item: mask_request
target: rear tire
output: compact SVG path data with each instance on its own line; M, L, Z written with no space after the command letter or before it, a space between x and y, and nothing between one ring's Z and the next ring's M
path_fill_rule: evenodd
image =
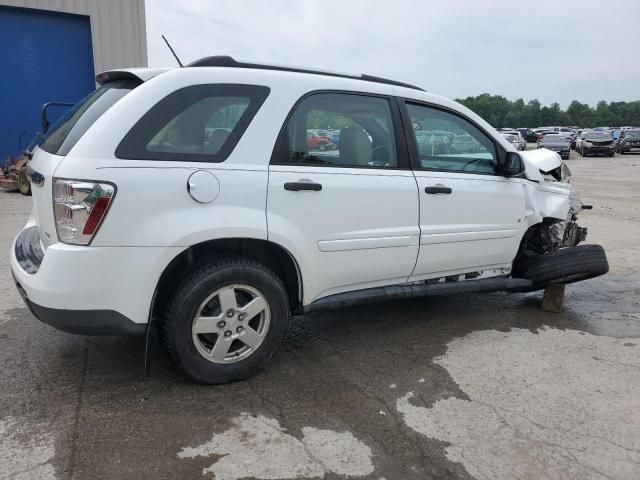
M573 247L564 248L552 253L543 255L532 260L530 264L521 276L532 281L534 289L541 289L550 284L568 284L596 277L607 273L609 269L607 258L603 247L599 245L580 245Z
M243 379L255 373L271 359L278 349L284 337L289 321L289 304L285 288L277 275L266 267L252 260L241 258L224 258L211 261L196 270L182 281L169 301L162 320L162 340L175 367L197 382L208 384L219 384ZM254 300L259 302L261 310L255 313L248 306Z

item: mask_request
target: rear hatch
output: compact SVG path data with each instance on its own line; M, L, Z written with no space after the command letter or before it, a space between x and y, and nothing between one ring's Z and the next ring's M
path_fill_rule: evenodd
M79 139L101 115L133 89L140 84L141 80L130 75L123 78L108 79L103 85L76 104L59 119L48 131L41 145L35 149L33 157L29 164L29 168L32 184L33 208L33 216L39 231L42 244L45 248L58 241L54 216L53 203L53 180L56 170Z

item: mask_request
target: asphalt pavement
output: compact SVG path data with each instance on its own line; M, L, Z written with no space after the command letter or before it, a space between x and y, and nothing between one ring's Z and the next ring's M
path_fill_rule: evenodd
M568 164L573 173L573 183L593 209L581 213L581 224L589 228L589 241L606 247L611 267L609 275L567 287L566 307L561 314L541 311L542 294L472 294L392 302L294 318L281 351L267 368L249 380L222 386L195 385L173 370L157 340L153 338L150 375L145 375L143 338L74 336L57 331L37 321L23 305L11 281L8 260L9 245L29 214L31 199L16 193L0 192L0 365L0 479L243 479L352 478L363 479L640 479L640 155L582 159L573 152Z

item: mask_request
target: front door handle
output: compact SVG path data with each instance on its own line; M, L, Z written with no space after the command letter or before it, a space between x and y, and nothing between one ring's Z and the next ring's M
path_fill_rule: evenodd
M448 187L440 186L428 186L426 187L425 188L425 193L430 194L450 194L452 193L452 189Z
M286 182L284 185L284 189L290 191L322 191L322 184L306 181L299 181L297 182Z

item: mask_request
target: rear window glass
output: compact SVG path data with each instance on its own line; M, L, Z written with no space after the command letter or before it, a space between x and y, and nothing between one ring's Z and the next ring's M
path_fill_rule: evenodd
M214 84L212 85L196 85L183 88L169 95L155 105L138 121L116 149L116 156L121 159L216 162L220 162L226 159L233 149L268 95L269 89L262 86L244 85Z
M40 148L50 153L58 155L67 155L71 149L94 122L112 106L141 82L131 80L110 82L98 88L72 107L49 129Z

